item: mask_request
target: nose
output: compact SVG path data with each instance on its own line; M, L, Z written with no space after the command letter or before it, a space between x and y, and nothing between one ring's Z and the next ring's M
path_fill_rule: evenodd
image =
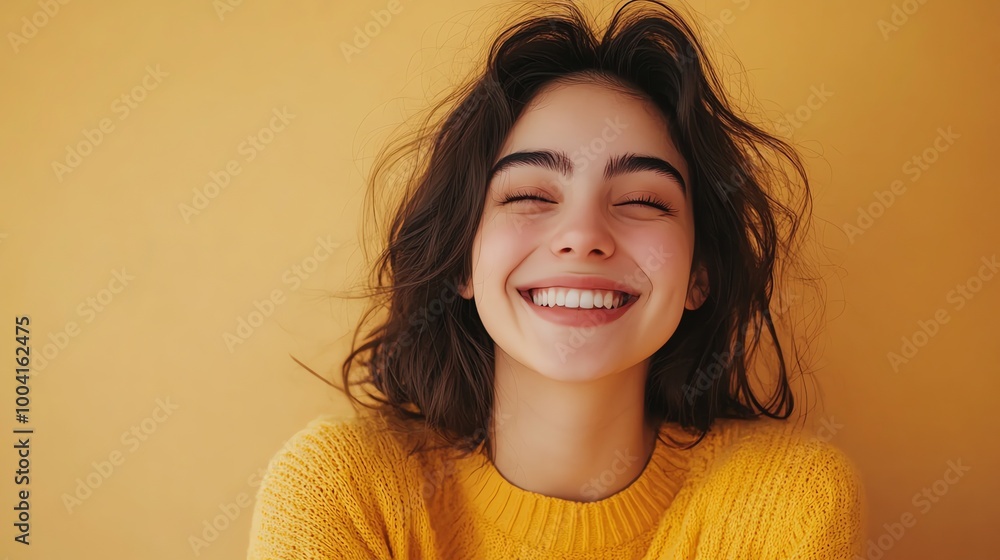
M603 201L591 200L583 200L578 197L575 201L568 201L564 203L566 210L562 212L557 229L551 239L551 250L559 257L575 256L579 258L588 258L593 254L607 259L614 253L615 247L613 235L608 223Z

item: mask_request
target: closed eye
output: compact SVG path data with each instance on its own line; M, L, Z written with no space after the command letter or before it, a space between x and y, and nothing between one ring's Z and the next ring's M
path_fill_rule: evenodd
M674 208L669 204L656 199L649 195L643 195L636 199L629 199L624 204L637 204L646 205L660 210L666 213L671 214L675 213Z
M519 201L526 200L535 200L545 202L552 202L541 197L535 195L525 194L510 194L505 196L502 200L502 204L506 204Z
M675 209L669 204L661 201L649 195L643 195L637 198L627 200L617 206L632 204L637 205L642 205L657 209L668 214L675 214ZM500 203L505 204L522 201L531 200L542 202L552 203L552 201L537 195L521 193L514 193L506 195Z

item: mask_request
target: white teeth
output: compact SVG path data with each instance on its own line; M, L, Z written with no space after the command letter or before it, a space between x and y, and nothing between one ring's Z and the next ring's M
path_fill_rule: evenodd
M571 308L589 309L598 308L613 309L621 306L624 300L624 296L621 292L596 290L583 290L563 288L545 288L529 290L529 295L535 305L551 307L557 306Z
M565 306L569 308L578 308L580 300L580 291L576 290L568 290L567 292Z

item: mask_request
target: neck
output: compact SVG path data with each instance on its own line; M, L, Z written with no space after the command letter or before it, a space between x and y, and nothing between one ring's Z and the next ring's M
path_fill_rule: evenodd
M544 495L579 502L589 502L607 498L627 487L643 472L656 444L657 430L644 420L644 393L648 362L643 362L623 371L583 381L562 381L546 377L521 366L511 359L498 356L495 379L492 450L497 471L515 486Z

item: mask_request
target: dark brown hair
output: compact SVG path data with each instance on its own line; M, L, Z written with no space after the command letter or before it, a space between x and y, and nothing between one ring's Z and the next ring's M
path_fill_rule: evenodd
M810 216L811 198L805 169L792 145L737 115L694 32L676 10L656 1L628 1L616 11L602 36L596 37L580 10L570 2L533 3L531 13L503 29L490 47L483 70L432 109L419 132L394 150L382 149L374 166L366 201L375 202L379 184L399 187L399 202L389 210L391 220L369 280L369 305L360 320L342 369L343 389L357 412L361 406L389 420L392 432L433 437L444 447L468 453L483 444L488 454L493 401L494 344L479 317L474 301L459 298L457 284L471 278L472 245L483 210L489 171L516 119L540 88L551 81L597 81L651 101L666 117L673 142L689 164L695 227L694 263L706 267L709 283L708 297L698 310L685 310L675 333L652 357L646 382L645 415L651 423L674 422L702 439L717 418L789 418L794 405L785 355L772 316L772 295L779 266L794 253L802 221ZM776 377L769 399L762 403L748 376L763 334L769 336L777 363L766 368ZM370 329L360 346L357 338L378 310L388 313ZM351 394L351 385L364 387L370 404ZM426 437L420 439L410 452L426 451ZM372 204L372 223L378 223L377 204Z

